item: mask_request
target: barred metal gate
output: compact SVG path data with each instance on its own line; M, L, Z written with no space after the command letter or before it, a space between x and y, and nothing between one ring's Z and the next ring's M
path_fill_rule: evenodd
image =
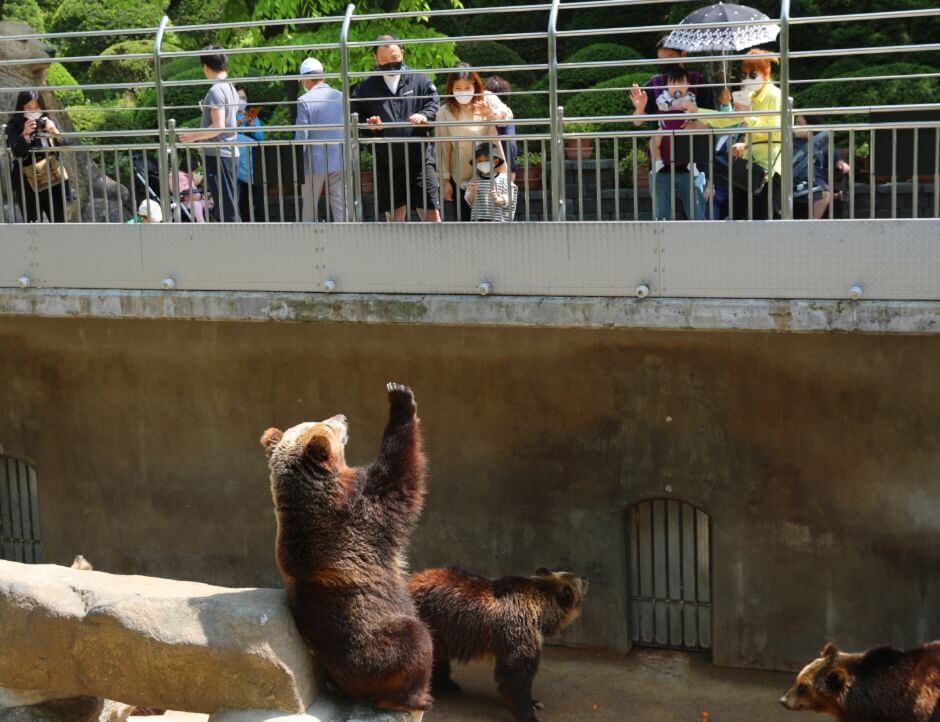
M34 469L24 462L14 458L0 455L0 558L21 562L42 562L42 547L40 539L39 516L36 473Z
M635 505L627 511L628 544L631 573L631 601L630 618L633 642L637 645L696 650L710 649L711 644L710 518L707 513L688 503L672 499L649 499Z

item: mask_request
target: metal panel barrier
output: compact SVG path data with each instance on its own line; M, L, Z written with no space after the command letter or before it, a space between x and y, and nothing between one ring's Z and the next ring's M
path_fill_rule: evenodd
M37 563L42 561L42 548L40 530L37 482L35 469L23 461L7 456L0 455L0 558L20 562Z

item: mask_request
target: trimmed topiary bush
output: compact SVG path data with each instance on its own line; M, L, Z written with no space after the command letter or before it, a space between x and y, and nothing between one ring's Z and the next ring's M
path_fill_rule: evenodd
M163 15L162 2L158 0L63 0L51 20L49 30L53 32L111 30L158 26ZM104 36L81 36L57 40L60 56L97 56L109 46L138 36L114 35ZM73 69L77 77L84 78L87 72Z
M649 79L651 74L649 70L619 75L597 84L594 92L584 92L568 97L565 107L565 117L629 115L633 113L634 107L630 99L629 89L633 83L641 85ZM602 128L609 130L616 126L606 123Z
M165 75L164 80L169 81L202 79L204 83L181 86L164 86L164 102L166 106L192 106L167 110L167 120L175 118L179 127L195 118L198 126L201 114L198 105L208 91L208 84L197 58L195 64L191 64L172 76ZM157 96L155 88L146 88L138 95L139 110L135 117L136 126L140 128L156 128L158 124L156 110Z
M45 23L42 9L36 0L7 0L0 4L2 8L2 20L25 22L38 32L45 32Z
M518 52L508 45L497 42L478 42L474 43L462 43L457 45L457 54L462 61L474 66L501 65L521 65L527 63ZM512 86L528 86L541 76L543 72L535 71L496 71L480 73L484 78L491 74L497 74L507 79ZM447 82L443 77L440 82L442 86Z
M836 78L831 81L817 83L797 91L795 102L796 108L884 105L907 103L923 103L940 102L940 85L935 78L930 78L844 82ZM888 75L906 75L938 72L937 68L914 63L898 62L851 69L843 73L838 77L850 77Z
M49 67L47 73L47 84L51 86L60 85L76 86L74 90L60 90L52 91L63 105L72 106L83 105L85 102L85 97L83 91L78 87L78 83L68 70L60 63L52 63Z
M221 21L225 7L225 0L173 0L167 8L166 12L176 26L206 24ZM202 48L209 44L219 42L218 33L214 31L193 31L195 32L177 33L176 42L183 48L187 50L194 50Z
M562 69L559 73L559 88L570 89L579 89L590 88L603 81L610 78L613 74L632 73L636 72L631 65L626 68L618 67L601 67ZM630 47L614 43L594 43L583 48L565 58L563 62L568 63L611 61L640 60L642 56ZM647 77L653 73L647 72Z
M115 83L152 81L154 77L154 72L152 55L154 47L153 40L125 40L106 48L101 54L102 58L114 58L123 55L145 53L151 56L147 58L139 58L99 60L92 63L88 72L88 80L92 83ZM178 46L164 42L162 48L168 52L180 50ZM137 89L135 94L139 95L142 89Z

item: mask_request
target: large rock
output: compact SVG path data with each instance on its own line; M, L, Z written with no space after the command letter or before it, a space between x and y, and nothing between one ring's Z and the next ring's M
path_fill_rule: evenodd
M135 705L209 713L224 709L260 709L302 712L312 704L316 688L312 660L290 616L284 591L271 589L236 589L139 576L122 576L50 565L28 565L0 560L0 685L14 690L46 690L58 697L101 697Z

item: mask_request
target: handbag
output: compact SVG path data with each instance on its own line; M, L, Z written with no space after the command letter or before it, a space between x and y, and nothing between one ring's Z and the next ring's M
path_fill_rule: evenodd
M41 159L34 160L33 164L22 167L23 174L31 189L36 191L56 185L68 180L68 174L65 168L60 162L57 154L50 153Z
M732 158L730 167L731 181L734 186L745 190L749 190L755 194L759 193L768 182L771 174L764 168L757 163L745 158ZM776 165L776 155L770 166ZM756 142L766 144L766 140Z

